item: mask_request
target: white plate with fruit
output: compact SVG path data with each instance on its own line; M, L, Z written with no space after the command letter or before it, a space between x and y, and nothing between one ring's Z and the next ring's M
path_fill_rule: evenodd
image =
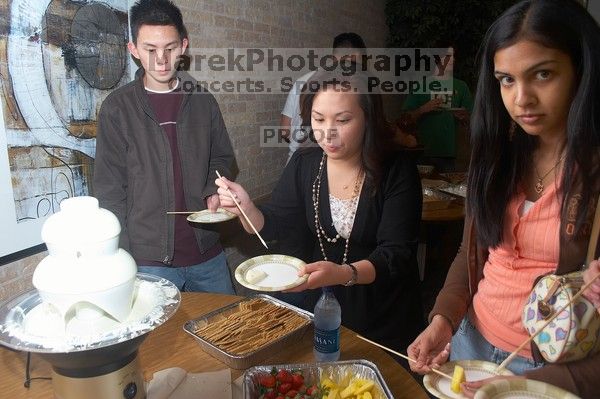
M455 370L455 366L460 366L464 371L464 380L469 381L476 381L500 375L514 375L508 370L504 369L499 373L496 372L498 365L491 362L476 360L461 360L459 361L451 361L442 365L439 370L449 375L453 375L456 379ZM426 389L434 396L441 399L460 399L465 398L458 387L461 379L459 375L457 383L452 384L453 381L438 374L434 373L429 373L424 376L423 383Z

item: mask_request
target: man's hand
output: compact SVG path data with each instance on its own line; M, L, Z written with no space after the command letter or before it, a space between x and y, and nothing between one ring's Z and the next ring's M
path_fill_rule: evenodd
M220 201L218 192L206 198L206 205L210 212L215 212L220 205Z
M443 103L443 102L442 98L438 97L433 99L432 99L418 108L418 113L421 115L434 111L439 110Z

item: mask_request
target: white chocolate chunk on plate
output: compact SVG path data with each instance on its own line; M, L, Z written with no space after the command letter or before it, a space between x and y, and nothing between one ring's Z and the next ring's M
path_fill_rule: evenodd
M257 268L253 268L253 269L248 270L245 276L247 281L251 284L257 284L263 280L267 277L267 275L264 271Z

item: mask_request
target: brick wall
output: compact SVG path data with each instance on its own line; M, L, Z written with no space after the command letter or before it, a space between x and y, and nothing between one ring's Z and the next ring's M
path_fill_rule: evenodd
M369 47L384 47L387 31L384 14L384 0L209 0L174 0L181 9L190 35L190 46L197 48L240 48L253 47L294 48L301 47L330 48L334 36L341 32L353 31L361 35ZM285 95L224 94L216 96L221 108L235 150L239 173L237 180L244 185L254 198L268 195L278 178L285 163L287 150L283 148L263 148L259 146L259 127L278 125L281 111L285 100ZM31 276L35 267L46 254L43 253L15 262L0 267L0 301L31 288ZM242 228L227 227L225 243L229 264L233 268L246 258L260 252L256 245L258 241L238 234Z
M279 0L275 1L259 0L242 1L238 0L178 0L177 4L181 9L190 34L190 48L197 48L237 48L257 47L262 48L294 48L301 47L330 48L334 36L342 32L353 31L361 35L369 47L384 47L387 31L384 15L384 1L352 0L348 1L318 0ZM278 125L286 95L248 94L226 94L217 96L233 143L240 172L237 180L246 187L253 197L263 196L269 193L277 180L285 163L287 150L279 148L259 148L259 129L261 125L269 126Z

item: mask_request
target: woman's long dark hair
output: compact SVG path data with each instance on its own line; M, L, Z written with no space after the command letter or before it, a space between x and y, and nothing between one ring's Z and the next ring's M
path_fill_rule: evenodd
M568 113L564 168L562 180L559 184L562 201L562 214L566 215L569 201L576 193L579 197L579 207L574 230L579 233L598 188L598 154L600 119L600 27L580 4L572 0L525 0L511 7L494 22L487 32L478 56L480 69L474 108L471 120L471 137L472 151L468 182L467 210L476 222L479 242L486 247L497 247L502 241L505 211L509 201L515 194L527 171L532 167L532 155L538 144L538 139L527 134L517 125L511 134L511 119L502 101L499 82L494 78L494 56L498 50L511 46L521 39L530 40L549 48L557 49L569 55L573 64L577 88Z
M386 162L393 155L398 151L399 147L394 140L394 131L385 119L381 96L375 89L368 86L368 75L357 67L350 73L341 69L336 69L331 71L319 70L303 86L300 98L300 106L303 126L311 126L311 113L314 99L319 92L328 89L356 93L359 97L359 105L364 112L365 122L365 132L363 140L361 157L363 170L365 171L366 181L374 194L382 179Z

